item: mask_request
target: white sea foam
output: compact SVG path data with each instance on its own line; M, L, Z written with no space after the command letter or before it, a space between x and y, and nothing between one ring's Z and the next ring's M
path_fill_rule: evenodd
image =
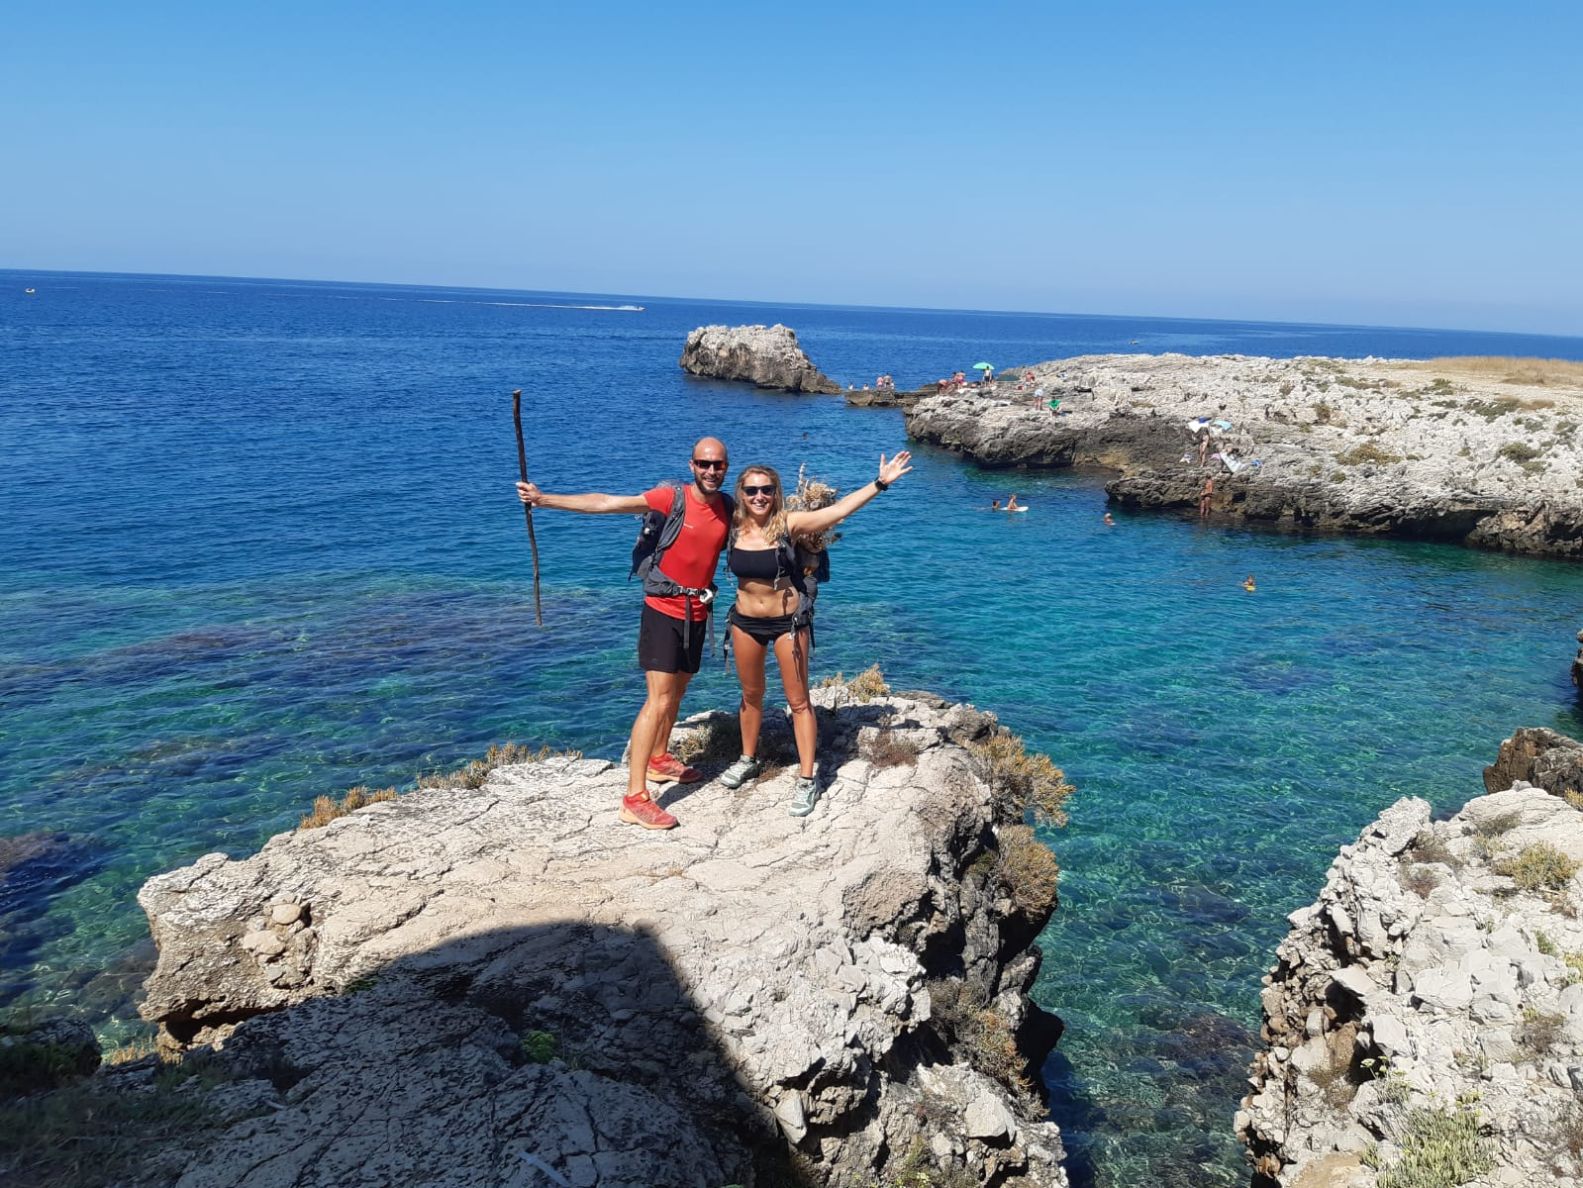
M584 310L641 312L644 307L630 304L618 305L571 304L547 303L526 303L495 301L486 301L479 304L525 308L540 308Z

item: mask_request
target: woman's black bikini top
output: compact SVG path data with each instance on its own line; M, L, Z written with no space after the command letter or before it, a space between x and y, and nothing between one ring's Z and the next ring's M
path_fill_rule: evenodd
M774 548L749 550L740 548L733 544L728 551L728 568L737 578L773 582L782 576L780 549Z

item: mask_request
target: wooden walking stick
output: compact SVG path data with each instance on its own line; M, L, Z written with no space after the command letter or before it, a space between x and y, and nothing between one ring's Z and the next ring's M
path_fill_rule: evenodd
M533 573L533 584L536 624L543 627L543 620L540 593L540 567L531 506L524 503L525 520L532 555ZM528 482L524 439L520 408L522 391L517 388L512 395L517 449L521 481Z

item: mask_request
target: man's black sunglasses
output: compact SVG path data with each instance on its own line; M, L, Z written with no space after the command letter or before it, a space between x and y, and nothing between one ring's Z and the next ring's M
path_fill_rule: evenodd
M692 461L693 465L701 469L726 470L729 464L724 460L718 460L700 459L694 458Z
M773 495L777 489L774 485L743 485L742 490L745 495L750 497L755 496L764 496Z

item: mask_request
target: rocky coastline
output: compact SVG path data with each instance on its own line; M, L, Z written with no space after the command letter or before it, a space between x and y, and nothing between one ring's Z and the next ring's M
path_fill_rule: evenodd
M1583 856L1583 745L1546 730L1523 730L1506 741L1485 775L1487 791L1447 821L1433 821L1426 801L1405 798L1384 811L1334 862L1317 902L1296 912L1262 994L1264 1040L1236 1126L1251 1153L1255 1188L1395 1188L1422 1184L1510 1186L1583 1182Z
M759 387L792 393L835 394L841 391L840 386L819 371L799 345L795 331L781 324L771 326L757 325L736 326L712 325L695 328L687 337L678 363L684 371L700 377L752 383Z
M1033 941L1055 908L1057 863L1023 820L1030 811L1056 817L1070 789L1044 757L1028 755L991 715L922 694L898 695L854 683L816 692L831 783L817 814L801 820L784 813L792 771L784 766L736 793L712 779L736 748L735 718L708 713L677 729L708 779L672 793L684 827L660 836L614 823L624 773L608 762L555 754L496 768L458 786L415 791L276 838L247 859L215 854L148 882L139 896L160 952L140 1010L159 1027L159 1053L91 1078L121 1094L152 1093L180 1068L203 1119L125 1169L124 1184L339 1185L354 1179L443 1185L548 1184L712 1187L816 1183L841 1188L924 1183L1064 1187L1062 1138L1037 1098L1037 1072L1061 1026L1026 997L1041 960ZM772 723L766 754L791 750L784 723Z
M1583 488L1577 484L1583 455L1583 388L1570 370L1524 370L1519 361L1485 370L1468 363L1365 359L1154 356L1084 356L1012 369L1008 374L1034 376L1023 386L1007 382L942 392L917 400L905 414L909 435L994 467L1098 466L1119 471L1106 490L1122 508L1196 511L1212 477L1209 513L1214 520L1255 521L1288 528L1430 539L1541 556L1583 558Z

